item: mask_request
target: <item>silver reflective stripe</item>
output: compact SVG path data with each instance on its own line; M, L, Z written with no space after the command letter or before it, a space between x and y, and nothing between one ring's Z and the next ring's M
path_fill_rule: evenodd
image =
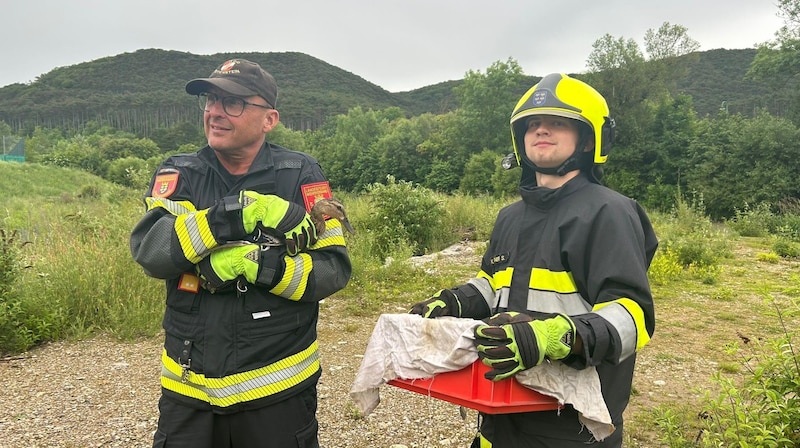
M503 287L497 292L499 307L502 308L508 308L510 293L510 287Z
M571 293L563 294L549 291L533 290L529 290L527 305L527 310L548 313L557 313L569 315L575 315L584 314L590 312L591 308L587 302L577 293Z
M207 247L200 234L200 230L197 223L196 212L191 212L186 215L186 219L183 221L192 246L195 252L199 257L203 257L211 249Z
M179 203L168 199L148 197L146 200L148 211L158 206L162 207L174 215L189 213L195 211L194 209L190 209Z
M300 375L307 369L319 360L318 352L314 352L309 356L298 363L274 372L263 374L231 385L213 388L207 385L200 384L189 381L183 382L184 385L197 389L198 391L212 399L212 404L216 404L216 400L225 400L238 394L247 393L261 387L275 385L285 381L290 382L297 382L296 378ZM164 366L162 368L162 376L178 382L182 382L182 377L175 374ZM278 392L286 389L282 387L275 390Z
M623 361L634 353L636 349L637 337L637 331L634 319L630 314L621 304L616 303L612 303L594 311L599 315L609 322L618 331L622 345L619 361Z
M491 285L487 278L471 278L467 283L475 286L483 297L489 307L490 311L496 309L496 305L497 297L495 293L492 289Z
M294 268L291 274L291 279L288 285L279 295L282 297L289 298L294 297L302 283L308 280L305 274L306 267L305 269L306 258L299 255L292 257L294 264ZM286 278L286 273L284 273L284 278Z

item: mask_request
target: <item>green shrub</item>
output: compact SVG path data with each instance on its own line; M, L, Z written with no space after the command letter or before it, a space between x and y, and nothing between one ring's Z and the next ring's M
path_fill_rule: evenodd
M695 272L705 269L713 272L713 268L718 265L721 259L731 255L730 244L724 228L714 226L709 217L705 215L702 198L696 198L691 204L679 199L669 217L662 224L659 230L660 247L668 251L683 268L694 268Z
M658 250L652 262L648 271L650 282L654 285L664 285L673 280L680 278L683 272L683 267L674 252L667 248Z
M800 257L800 244L788 238L784 237L776 237L773 242L772 247L773 251L780 256L786 258L796 258Z
M787 448L800 446L800 353L792 340L797 334L796 328L788 326L783 317L795 313L800 310L796 302L788 306L780 305L769 297L777 312L776 316L783 328L783 335L772 339L741 339L747 348L742 348L737 343L726 346L726 354L738 356L744 368L740 369L726 363L720 364L727 367L713 375L712 381L719 386L715 395L706 392L701 413L700 431L696 430L669 409L660 411L656 419L656 424L662 431L661 440L668 442L671 448L692 446L738 448L761 447ZM742 369L745 373L745 379L739 381L723 376L723 371L739 376ZM693 432L697 434L693 443L689 443L682 435Z
M758 204L755 208L751 208L749 204L746 203L743 209L735 208L735 214L733 218L727 222L728 226L740 235L747 237L763 237L770 233L771 226L774 225L776 218L775 214L771 211L769 204L765 203Z
M703 439L703 447L772 447L787 448L800 446L800 377L800 359L789 334L785 337L763 342L758 340L750 341L754 346L750 354L744 355L744 364L750 375L742 386L731 379L715 373L713 379L723 390L717 398L707 398L712 418L707 419Z
M433 191L405 181L396 182L393 176L387 176L387 184L371 184L367 188L371 206L370 214L365 226L374 236L376 244L374 248L378 257L383 258L392 253L397 246L408 246L414 256L424 254L426 250L431 249L438 236L445 232L441 225L444 214L444 207Z
M52 314L57 313L52 307L41 313L33 309L35 303L26 299L20 294L19 283L23 269L28 267L22 256L22 248L27 245L28 241L21 241L17 231L7 231L0 228L0 355L24 351L38 343L52 338L57 330L53 326Z

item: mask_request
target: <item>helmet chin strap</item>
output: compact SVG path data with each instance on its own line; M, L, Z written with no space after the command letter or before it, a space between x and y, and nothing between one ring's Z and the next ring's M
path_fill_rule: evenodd
M588 138L586 135L582 135L573 153L561 164L557 167L553 168L546 168L537 166L531 161L525 158L530 164L536 172L549 175L565 176L568 173L572 171L582 169L581 155L585 152L583 150L588 142Z
M570 157L557 167L553 168L548 168L540 167L532 163L535 171L543 174L552 175L563 176L570 172L580 168L580 163L579 156L580 152L576 147L576 150Z

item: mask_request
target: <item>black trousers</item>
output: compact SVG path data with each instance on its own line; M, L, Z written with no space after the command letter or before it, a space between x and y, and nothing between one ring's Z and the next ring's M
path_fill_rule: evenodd
M159 401L159 415L158 428L154 436L153 448L319 448L318 437L318 422L316 418L317 394L315 387L311 387L285 400L263 408L230 414L216 414L210 411L193 409L162 395Z
M570 407L565 407L561 413L554 411L547 411L513 414L481 415L480 432L485 439L483 446L477 437L473 443L472 447L483 447L488 442L492 448L621 448L623 438L623 424L617 424L615 432L601 442L595 440L587 429L582 428L577 418L577 412Z

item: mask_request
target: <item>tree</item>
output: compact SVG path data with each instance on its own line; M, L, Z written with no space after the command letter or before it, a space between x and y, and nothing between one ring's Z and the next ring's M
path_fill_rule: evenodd
M430 154L421 152L420 145L429 138L432 133L436 132L441 122L437 117L429 113L408 119L403 118L396 120L392 123L391 129L374 144L374 148L379 160L380 172L375 179L371 179L369 183L380 182L389 175L400 181L406 181L421 185L432 167Z
M470 194L487 194L493 191L492 179L496 166L499 162L500 156L493 151L485 150L480 153L472 155L464 167L464 174L459 186L459 190L463 193Z
M398 108L390 108L383 111L363 110L360 106L350 110L347 115L335 116L310 138L309 152L314 155L324 168L333 188L349 191L359 191L369 184L366 179L377 176L379 155L375 152L374 143L389 131L390 120L402 116Z
M668 151L678 151L679 144L660 145L656 143L664 135L672 136L677 130L673 128L658 130L658 126L666 123L657 121L656 113L667 114L672 100L669 93L674 90L674 81L681 77L687 63L680 57L696 50L700 45L689 37L685 27L664 22L658 30L648 29L644 38L649 59L645 57L639 46L633 39L617 38L607 34L593 44L593 50L586 62L591 71L585 78L606 98L611 114L617 124L614 148L608 163L608 174L606 181L609 185L627 195L641 199L645 197L650 185L655 185L675 177L674 167L669 165L677 158ZM682 99L676 105L678 110L683 110L684 104Z
M672 25L668 22L664 22L658 30L648 29L644 35L645 50L648 55L650 61L657 61L674 58L697 51L700 47L700 43L689 37L687 28L680 25Z
M748 204L768 203L774 204L783 199L800 196L800 186L796 181L796 173L800 171L800 130L786 118L777 118L762 112L749 120L739 115L722 114L716 119L703 120L699 123L697 136L690 146L690 162L687 174L688 188L702 194L707 212L714 219L728 218L734 215L736 209Z
M800 70L800 0L778 0L779 15L784 18L784 24L775 34L775 40L761 43L757 47L757 52L746 75L747 79L768 81L776 87L797 86ZM795 123L800 123L800 93L796 91L791 100L790 115Z
M459 141L466 156L461 163L465 163L469 155L488 149L500 153L507 152L510 145L509 128L509 119L514 106L523 92L517 92L524 77L521 67L515 60L510 58L505 62L497 61L487 68L485 75L478 71L467 71L462 84L453 90L459 100L459 107L456 112L459 119Z
M461 85L453 89L459 101L459 107L451 114L446 114L443 119L443 126L420 145L421 151L431 157L431 168L425 180L426 187L443 192L452 192L459 188L465 165L473 155L487 150L497 154L506 155L510 150L510 136L509 119L515 104L528 86L523 83L526 79L519 64L510 58L505 62L498 61L488 67L485 74L478 71L468 71Z

